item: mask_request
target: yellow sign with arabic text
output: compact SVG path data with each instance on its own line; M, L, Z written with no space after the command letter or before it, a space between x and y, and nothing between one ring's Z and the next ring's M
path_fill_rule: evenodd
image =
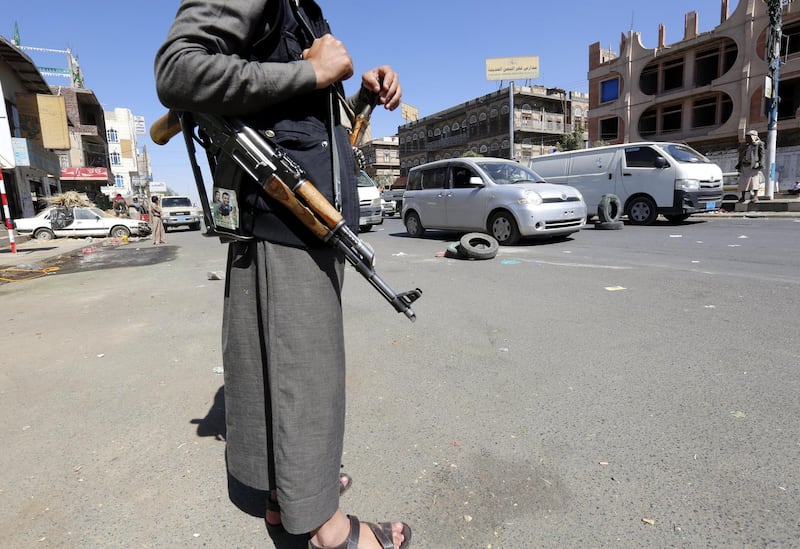
M527 80L539 78L539 56L527 56L523 57L486 58L486 79L491 81L502 80Z

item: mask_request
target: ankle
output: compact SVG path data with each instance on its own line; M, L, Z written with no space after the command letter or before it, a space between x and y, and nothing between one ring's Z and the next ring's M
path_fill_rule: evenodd
M345 544L350 532L350 525L349 520L341 510L337 510L332 517L317 529L311 533L311 542L313 546L321 548L335 548Z

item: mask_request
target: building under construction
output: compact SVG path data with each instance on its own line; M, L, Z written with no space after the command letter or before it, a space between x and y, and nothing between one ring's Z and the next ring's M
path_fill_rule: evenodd
M729 0L721 0L720 24L710 31L698 34L698 12L689 12L685 16L683 39L675 44L665 44L665 26L659 25L658 42L654 48L646 48L641 42L641 33L633 31L622 35L618 53L605 49L597 42L589 46L589 105L588 134L590 142L620 143L653 140L685 142L714 158L726 171L734 171L737 150L747 130L756 129L765 140L769 119L769 66L767 43L771 22L765 0L740 0L733 13L729 13ZM798 114L800 106L800 4L788 2L781 10L782 27L776 165L779 179L785 182L800 177L800 128Z

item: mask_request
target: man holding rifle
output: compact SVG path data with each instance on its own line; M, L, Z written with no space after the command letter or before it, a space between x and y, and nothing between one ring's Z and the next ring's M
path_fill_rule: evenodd
M325 245L227 158L218 157L213 179L238 189L239 226L255 240L232 243L229 248L223 318L223 350L227 435L226 455L232 500L247 511L257 495L257 514L266 514L268 530L277 547L366 548L404 549L410 545L411 529L402 522L370 524L346 516L339 508L340 478L345 409L345 356L341 303L344 260L340 251ZM361 112L373 93L386 109L393 110L400 104L401 90L396 73L387 65L363 73L360 93L344 100L342 82L354 75L353 63L343 43L332 36L319 6L312 0L183 0L155 63L157 91L162 104L174 110L237 117L269 136L303 168L320 192L340 209L348 225L357 230L359 210L352 148L340 119L340 100L353 112Z

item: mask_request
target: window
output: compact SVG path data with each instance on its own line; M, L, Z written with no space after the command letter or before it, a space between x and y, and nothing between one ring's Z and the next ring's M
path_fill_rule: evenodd
M738 50L736 44L732 40L727 39L713 46L698 51L695 55L695 86L702 86L711 84L713 80L721 76L731 68L736 59Z
M662 108L661 119L661 132L665 133L669 132L680 131L682 127L682 105L678 104L678 105L667 106Z
M631 147L625 149L625 157L627 167L631 167L652 168L656 167L656 158L661 157L655 150L649 147Z
M616 78L600 82L600 102L603 103L613 101L619 98L619 79L617 78Z
M618 139L619 125L619 121L617 117L600 120L599 124L600 128L600 139L604 141L612 141Z
M8 119L9 128L11 137L21 138L22 137L20 125L19 114L18 110L15 104L11 103L10 101L6 100L5 102L6 112L8 116L7 121Z
M647 137L655 135L657 132L657 107L650 107L641 115L638 126L639 134L643 137Z
M683 58L663 62L663 91L667 91L682 88L683 86L683 78L684 62Z
M93 220L96 218L96 214L92 212L92 210L85 208L74 208L74 215L75 219L89 220Z
M107 141L110 143L117 143L119 142L118 133L115 129L112 128L107 130Z
M121 175L115 175L114 177L115 183L115 187L121 188L125 186L124 177Z
M439 168L434 168L426 170L422 173L422 189L438 189L445 188L447 180L447 167L441 167Z
M121 165L121 156L119 152L113 152L108 156L110 156L110 160L111 164L116 166Z
M640 76L639 86L643 94L653 95L658 92L658 64L652 64L644 68Z
M453 188L470 188L470 179L474 174L470 169L466 167L457 166L453 168Z
M692 106L692 127L695 128L710 126L714 126L716 123L717 105L717 97L712 97L695 100Z
M800 53L800 22L796 21L782 25L781 31L782 35L781 42L781 53L786 56L791 56Z

